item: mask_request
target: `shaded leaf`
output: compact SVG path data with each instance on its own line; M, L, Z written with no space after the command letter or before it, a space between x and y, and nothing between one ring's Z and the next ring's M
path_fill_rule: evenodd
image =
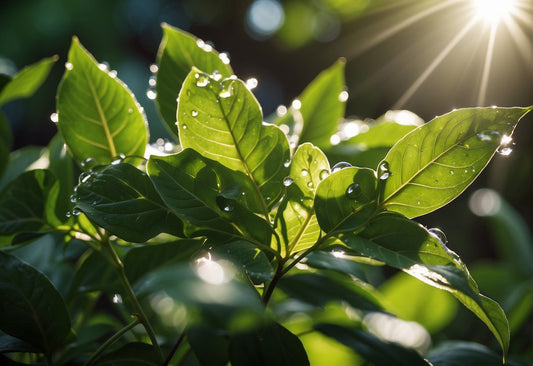
M6 117L5 117L4 113L0 112L0 173L0 178L1 178L8 164L9 160L9 156L12 144L12 136L11 129Z
M34 146L26 146L11 152L9 158L9 162L3 176L0 178L0 191L9 183L25 171L35 169L44 169L48 167L48 161L42 157L46 155L46 148Z
M530 108L473 108L457 110L436 118L408 134L393 146L385 158L383 167L388 170L389 177L385 182L380 205L388 210L401 213L410 218L426 214L445 205L458 196L481 172L501 144L505 144L520 119L532 109Z
M483 345L471 342L446 342L438 347L430 353L428 358L431 363L436 366L455 366L472 365L501 366L503 365L501 357L487 347ZM518 366L518 364L513 362L506 362L505 365L512 366Z
M0 333L0 353L23 352L39 353L40 349L19 339L3 333Z
M69 292L68 299L73 297L80 293L107 290L112 291L117 291L121 285L118 278L117 279L116 271L102 255L103 254L90 250L84 254L78 262Z
M173 27L167 24L163 24L163 38L158 53L158 65L156 89L156 101L161 115L170 132L177 137L176 121L177 101L176 101L183 82L193 66L208 73L212 73L216 71L224 78L233 75L231 67L224 57L221 57L212 47L193 35Z
M38 347L45 353L49 355L56 348L61 345L70 330L70 319L63 299L57 290L43 274L13 256L0 252L0 329L6 333Z
M0 89L0 106L5 104L12 100L31 96L42 84L47 77L54 63L58 60L58 55L47 58L45 58L31 65L25 67L18 73Z
M289 149L287 139L283 132L276 126L263 124L261 109L256 99L241 80L232 78L221 80L214 76L203 73L197 69L193 69L186 78L180 93L178 109L178 124L181 144L185 148L193 148L202 155L216 161L229 168L243 173L252 184L254 193L261 205L261 214L268 217L268 208L277 202L283 191L283 179L287 174L288 169L285 165L289 158Z
M178 236L182 236L182 222L166 206L155 189L151 181L147 175L130 164L124 163L110 165L97 172L89 172L82 178L75 195L75 209L79 209L94 222L122 239L133 242L143 242L162 232L166 232Z
M154 347L148 344L139 342L132 342L134 343L129 343L116 350L109 353L98 359L95 365L100 366L142 366L151 365L156 366L160 365L160 360L159 356L155 350Z
M143 156L148 139L146 120L142 109L129 89L117 78L115 73L107 71L106 67L99 65L95 59L83 47L77 38L73 38L69 52L67 68L58 88L57 100L58 128L76 161L81 162L88 158L94 158L98 163L103 164L109 163L122 154L128 156L132 155Z
M225 332L215 329L202 326L192 326L187 333L187 338L195 355L200 362L201 365L210 366L226 366L229 360L229 340Z

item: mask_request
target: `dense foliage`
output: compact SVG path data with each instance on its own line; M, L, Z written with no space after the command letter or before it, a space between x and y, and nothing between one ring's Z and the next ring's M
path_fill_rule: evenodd
M160 140L150 146L144 111L128 88L106 64L100 64L74 37L57 94L57 112L52 117L60 132L44 150L21 149L10 154L10 134L5 116L0 119L3 143L0 152L1 193L0 198L0 307L0 347L2 364L44 363L62 365L94 364L261 365L353 364L446 365L456 362L501 363L502 356L477 343L459 342L431 350L429 333L418 324L395 318L389 304L371 282L375 269L387 265L431 286L418 288L428 303L449 292L485 324L499 344L504 360L509 348L510 332L506 316L499 304L480 293L478 286L459 256L449 248L443 231L418 224L413 218L435 211L460 195L478 176L497 151L506 154L516 123L533 108L473 108L456 110L424 123L408 112L410 123L399 123L398 112L368 123L343 120L347 94L344 83L344 60L340 60L319 75L290 106L266 118L252 92L254 80L242 81L235 76L227 58L196 37L166 25L149 91L175 141ZM33 94L57 59L47 58L2 81L0 104ZM392 333L408 332L412 340L392 339L382 329L396 327ZM394 277L399 281L410 281L409 277Z

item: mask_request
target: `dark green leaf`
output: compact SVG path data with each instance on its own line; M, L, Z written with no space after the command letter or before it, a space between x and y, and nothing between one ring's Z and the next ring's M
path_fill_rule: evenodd
M509 326L504 312L496 302L480 294L476 284L469 274L467 269L454 252L448 249L442 241L417 223L399 215L390 213L384 213L375 217L362 232L357 235L350 233L342 234L341 240L358 254L367 256L384 262L407 273L432 286L450 292L485 323L499 342L505 356L509 346Z
M24 68L11 79L0 91L0 106L5 104L12 100L31 96L42 84L47 77L53 64L58 60L58 56L51 56L53 57L45 58Z
M115 270L104 257L99 253L91 250L82 256L78 263L72 282L68 299L81 293L106 290L112 291L116 291L120 286Z
M47 152L46 148L43 148L35 146L27 146L11 152L6 170L0 180L0 191L9 183L16 178L26 170L48 168L48 161L44 157Z
M96 60L83 48L78 39L74 38L70 47L67 68L58 89L57 101L58 127L67 145L77 161L81 162L88 158L93 158L99 163L104 164L109 163L122 154L129 155L143 156L148 139L147 135L146 120L141 108L128 88L117 78L115 73L107 71L106 66L99 66Z
M3 333L0 333L0 353L23 352L39 353L40 349L19 339Z
M221 56L210 46L201 40L188 33L173 27L167 24L163 24L163 37L158 54L158 65L156 89L157 94L156 101L161 115L169 130L177 137L176 121L177 99L180 89L187 75L193 66L208 73L218 72L223 79L234 74L229 64L227 57Z
M321 182L317 189L314 205L318 222L323 231L330 233L337 233L345 231L352 231L357 229L366 223L371 216L375 214L377 201L377 186L375 173L373 170L365 168L348 167L334 172Z
M330 137L336 130L339 122L344 116L346 97L340 93L345 93L344 76L345 59L340 59L333 65L321 73L308 85L299 98L301 105L300 111L303 118L303 128L300 137L300 142L310 142L320 147L328 146L330 143Z
M9 160L9 154L11 149L12 143L12 135L10 126L4 114L0 111L0 178L1 178L8 164Z
M399 212L410 218L426 214L445 205L458 196L481 172L501 144L508 143L514 129L520 119L532 109L530 108L474 108L457 110L436 118L406 135L390 150L379 169L385 170L384 188L381 200L381 206L388 210Z
M272 323L264 326L256 331L239 334L231 337L230 350L230 361L233 366L250 366L254 365L273 366L301 366L310 365L304 348L298 337L282 326L276 323Z
M45 276L35 269L13 256L0 252L0 329L10 335L21 339L39 348L48 355L63 342L70 330L70 319L64 302L60 294Z
M201 365L208 366L226 366L229 360L229 339L222 331L202 326L192 326L187 333L187 337L190 345Z
M332 250L332 252L320 251L314 251L306 256L305 264L311 267L321 269L328 269L351 275L361 279L366 278L361 265L351 257L346 255L342 252Z
M52 229L55 225L59 225L62 222L56 218L54 210L59 189L59 184L51 172L47 170L33 170L22 174L0 193L0 233L4 235L25 232L36 232L41 230Z
M91 220L112 233L125 240L133 242L143 242L162 232L166 232L178 236L182 236L182 223L164 204L147 175L130 164L124 163L110 165L97 172L87 172L77 189L75 207L85 213Z
M135 283L141 277L152 270L171 263L181 262L188 263L192 256L202 247L204 240L200 239L183 239L176 241L168 242L161 244L149 244L133 248L127 252L123 260L126 274L131 283Z
M269 243L271 232L270 225L264 220L253 213L248 207L257 208L258 204L251 183L242 173L232 171L216 162L202 156L192 149L187 149L178 154L164 157L151 156L147 168L156 188L167 205L183 220L194 225L185 227L186 234L190 235L204 231L215 232L238 237L247 236L258 239L260 243Z
M151 365L156 366L160 365L160 361L159 356L155 350L154 347L145 343L135 342L133 343L129 343L97 360L95 364L97 366L144 366Z
M382 341L370 333L360 329L350 328L333 324L317 324L315 329L324 334L351 348L365 359L375 365L415 366L420 365L428 366L429 364L415 351L410 349L404 348L397 344Z
M261 109L256 99L241 80L232 78L221 80L216 76L205 74L194 68L186 78L180 93L178 108L178 123L181 143L184 148L191 147L204 156L214 160L229 168L243 173L252 184L254 193L261 205L261 214L268 216L268 208L275 204L283 191L283 181L288 171L289 148L287 138L277 126L263 124Z
M436 366L455 366L472 365L495 366L503 366L502 358L485 346L480 344L469 342L447 342L431 352L428 358L431 363ZM506 362L505 365L510 366L518 366L519 364L512 362Z

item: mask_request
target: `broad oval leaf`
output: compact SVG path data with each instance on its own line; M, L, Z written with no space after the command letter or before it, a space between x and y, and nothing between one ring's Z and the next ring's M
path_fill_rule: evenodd
M333 173L320 183L317 190L314 205L318 222L323 231L330 233L336 233L356 230L366 223L372 215L376 212L377 200L377 186L375 172L366 168L348 167Z
M283 192L283 179L287 174L288 168L285 166L289 159L289 148L287 138L277 126L263 124L261 109L256 99L241 80L232 78L221 80L215 75L208 75L194 68L187 77L180 92L177 116L181 143L184 148L193 148L204 156L214 160L231 169L244 173L251 182L255 192L261 203L261 213L268 217L268 208L274 205Z
M32 267L13 256L0 252L0 329L6 333L40 348L45 354L50 355L56 348L62 344L70 329L70 318L63 299L57 290L44 275Z
M507 352L510 338L508 322L505 314L497 303L479 293L479 289L465 266L454 252L448 249L443 242L420 225L398 214L385 212L377 216L370 221L362 232L358 234L348 233L341 234L340 238L343 243L358 254L367 256L384 262L390 266L397 268L418 279L432 286L449 292L482 320L492 332L502 347L504 357Z
M76 160L80 162L88 158L94 158L98 163L103 164L109 163L122 154L128 156L132 155L143 156L148 139L148 133L146 125L146 119L142 109L127 86L118 79L115 72L108 71L106 65L98 63L83 47L77 38L73 38L70 49L65 73L58 88L57 101L58 127L66 143Z
M408 134L392 147L381 165L382 169L386 169L388 178L384 182L381 206L388 210L398 212L410 218L426 214L447 204L465 190L481 172L501 144L507 143L517 123L532 108L472 108L457 110L436 118Z
M94 222L122 239L132 242L143 242L162 232L169 233L178 236L182 236L183 225L179 219L164 203L146 174L128 163L111 164L100 171L83 173L82 178L74 196L76 209L81 211Z
M5 104L12 100L31 96L42 84L47 77L54 63L58 60L58 55L47 58L45 58L35 63L24 68L18 73L1 88L0 89L0 106Z
M158 53L158 65L156 89L156 101L161 115L170 132L177 137L177 131L175 126L177 105L177 98L181 87L186 77L194 66L208 73L218 72L221 77L230 77L233 73L227 55L223 54L218 54L210 45L190 34L167 24L163 24L163 38Z

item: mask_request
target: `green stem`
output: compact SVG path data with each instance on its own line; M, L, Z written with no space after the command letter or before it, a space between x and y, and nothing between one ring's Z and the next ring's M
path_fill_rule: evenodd
M137 325L141 323L141 320L138 316L135 320L121 329L100 346L91 357L83 366L88 366L92 365L97 358L110 346L115 342L124 334L130 330Z
M183 340L185 336L185 330L180 336L174 345L172 349L169 353L167 357L163 363L162 366L167 366L170 362L172 359L179 346Z
M140 321L143 325L150 339L152 344L156 350L159 355L160 361L164 361L164 356L156 338L155 333L137 297L134 292L132 287L125 273L123 264L112 245L107 238L103 242L104 247L108 250L111 255L113 259L115 269L116 269L120 279L130 298L140 319Z
M279 280L280 280L284 273L283 268L285 261L279 261L276 271L272 280L268 285L262 296L262 301L265 306L267 305Z

